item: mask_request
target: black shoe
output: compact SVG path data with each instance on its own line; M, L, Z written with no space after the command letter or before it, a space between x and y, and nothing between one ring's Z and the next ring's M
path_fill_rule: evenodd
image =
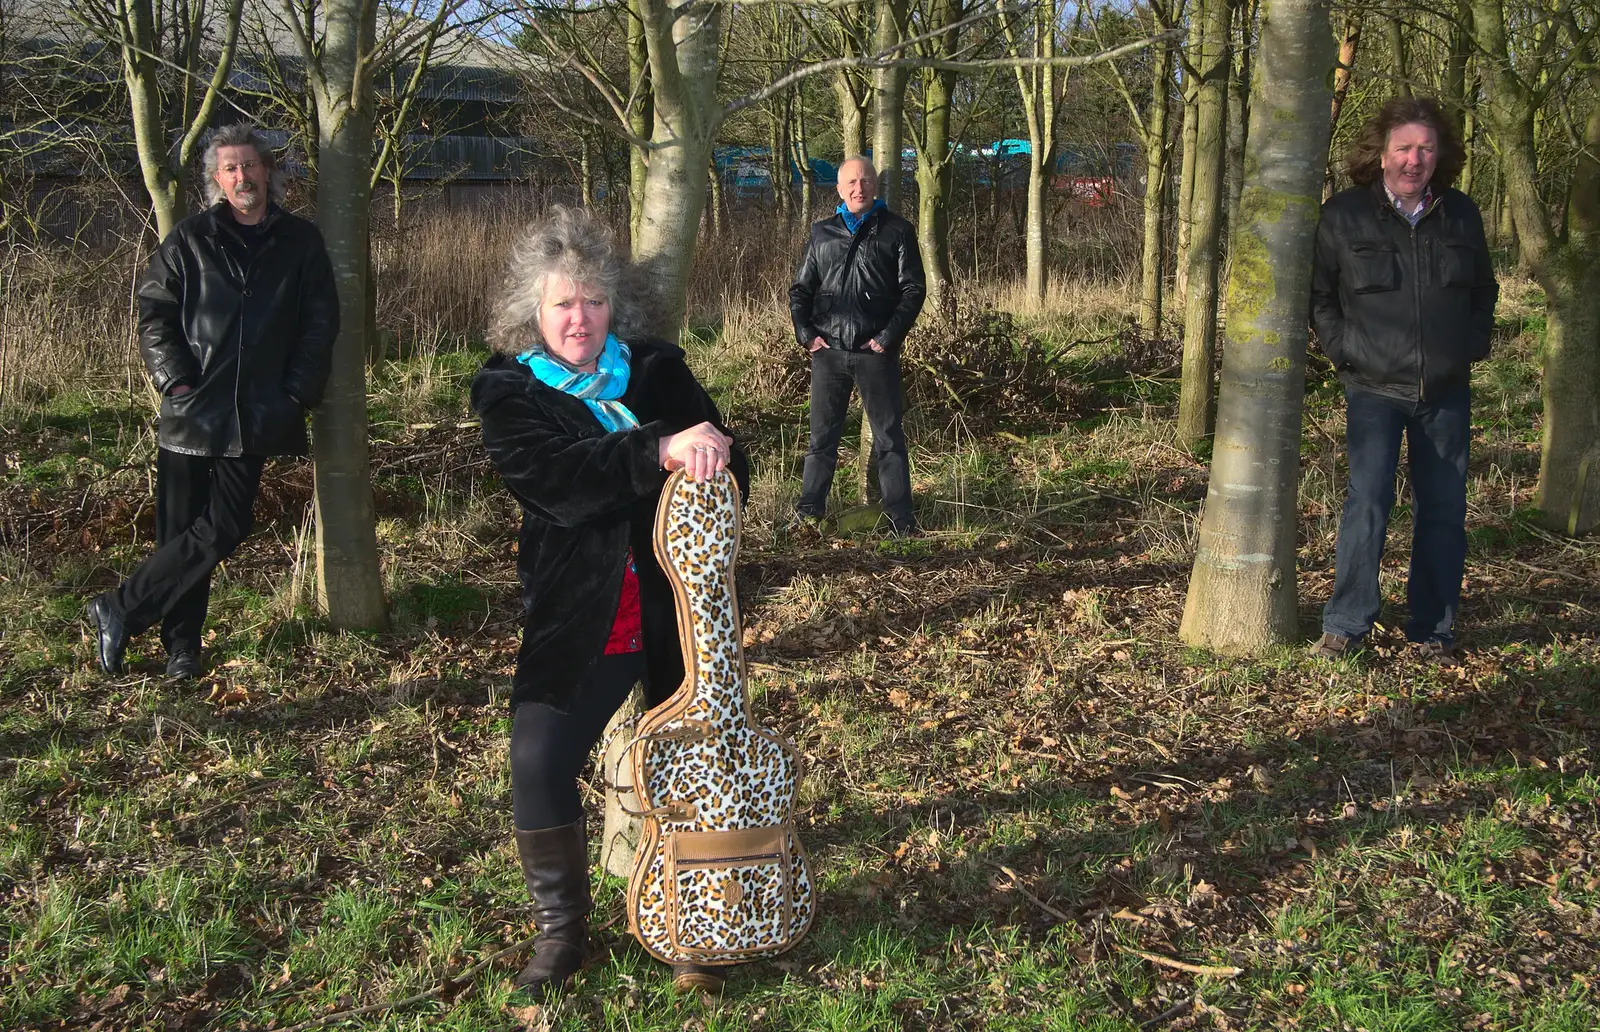
M192 680L198 678L203 670L197 650L181 649L170 654L168 660L166 668L166 675L169 679L182 680Z
M588 916L592 907L589 885L587 844L583 817L571 825L531 831L516 830L515 837L526 887L534 903L534 921L539 934L535 942L535 955L515 978L518 987L541 999L562 988L581 968L588 957Z
M725 987L728 968L724 966L716 966L687 962L672 964L673 984L674 990L681 993L697 992L709 996L721 995Z
M101 595L90 601L86 608L86 618L93 634L96 659L101 670L107 674L120 675L123 671L123 656L128 640L125 624L121 616L117 614L106 595Z

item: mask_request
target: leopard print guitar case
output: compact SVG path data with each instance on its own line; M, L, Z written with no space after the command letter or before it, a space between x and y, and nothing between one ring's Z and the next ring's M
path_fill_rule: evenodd
M627 890L629 930L652 955L665 962L731 963L776 955L796 945L814 917L813 886L792 819L803 763L791 742L753 722L745 689L740 617L733 575L740 534L739 496L733 477L725 472L698 483L677 472L669 477L658 509L654 537L656 554L674 587L686 675L675 694L644 716L622 759L622 793L634 793L643 825Z

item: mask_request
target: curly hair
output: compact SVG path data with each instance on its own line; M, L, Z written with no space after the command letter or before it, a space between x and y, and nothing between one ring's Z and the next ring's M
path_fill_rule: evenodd
M513 249L506 278L494 304L486 339L493 350L512 355L545 350L538 322L546 285L553 275L599 290L610 303L609 331L624 340L634 340L653 331L659 316L649 276L643 267L633 262L604 222L586 209L557 206L545 217L531 226Z
M1382 158L1393 130L1408 124L1422 124L1434 129L1437 139L1437 164L1429 185L1439 190L1452 186L1465 166L1465 148L1455 124L1435 99L1424 97L1395 97L1386 102L1365 124L1351 147L1346 162L1347 173L1355 184L1368 186L1382 178Z
M286 194L286 178L274 153L252 122L238 122L219 127L210 136L203 157L205 198L209 206L225 200L225 195L215 178L219 167L218 150L222 147L246 146L253 148L262 162L268 167L268 198L274 203L283 205Z

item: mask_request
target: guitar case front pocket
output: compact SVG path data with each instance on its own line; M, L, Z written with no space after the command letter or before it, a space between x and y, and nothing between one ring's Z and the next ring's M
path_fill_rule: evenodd
M764 827L723 831L670 831L665 844L666 917L671 946L690 959L712 961L748 959L778 954L795 944L804 928L795 929L793 888L791 876L792 825L787 822Z

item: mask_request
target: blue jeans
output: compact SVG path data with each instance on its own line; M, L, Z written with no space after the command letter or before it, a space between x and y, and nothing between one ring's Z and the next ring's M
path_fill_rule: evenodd
M901 373L898 355L824 348L811 355L810 446L804 460L802 492L795 508L802 515L823 517L832 483L852 385L860 392L864 413L871 425L878 468L883 510L898 529L915 526L909 474L908 452L902 422L903 409Z
M1410 617L1404 630L1409 641L1453 643L1453 624L1459 604L1466 551L1466 481L1470 435L1470 391L1466 386L1428 402L1403 402L1346 385L1349 485L1337 537L1335 587L1323 615L1323 632L1355 639L1367 634L1380 614L1379 570L1390 512L1395 500L1395 476L1402 436L1406 437L1413 506L1413 542L1407 589Z

